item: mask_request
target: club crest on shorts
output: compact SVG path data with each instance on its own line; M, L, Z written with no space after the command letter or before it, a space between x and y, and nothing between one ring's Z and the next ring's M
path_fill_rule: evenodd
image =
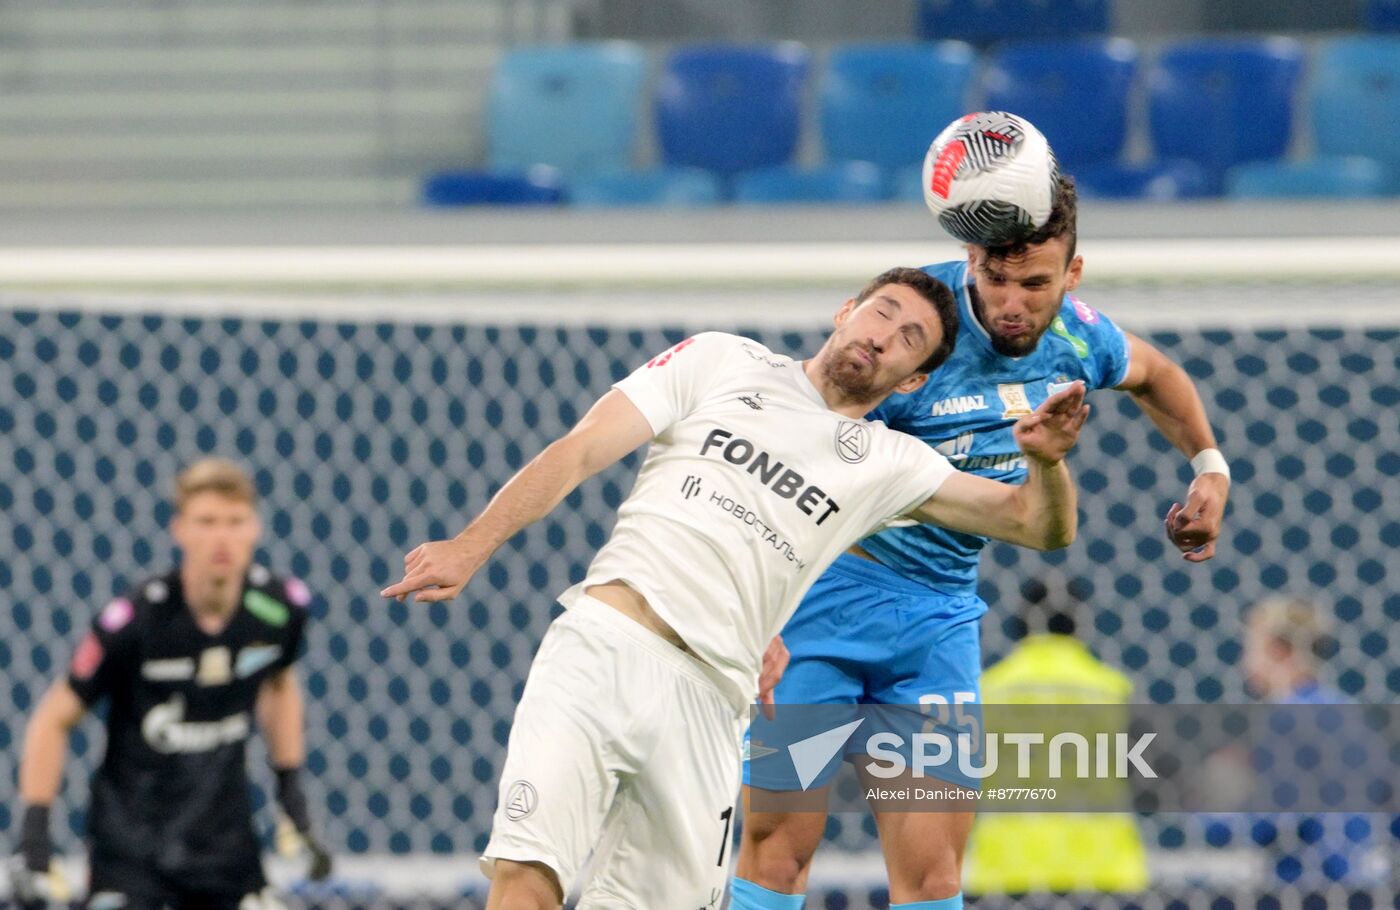
M870 434L868 429L865 425L849 421L842 421L837 427L835 443L836 452L846 463L855 464L862 462L868 456L870 444Z
M504 813L509 820L518 821L532 814L538 803L538 798L536 790L528 781L518 780L511 785L506 795Z

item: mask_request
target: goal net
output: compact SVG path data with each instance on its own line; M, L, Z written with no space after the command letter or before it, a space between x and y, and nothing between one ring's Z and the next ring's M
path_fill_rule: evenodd
M264 498L263 564L302 577L316 596L308 650L300 666L308 698L308 784L324 834L348 870L335 886L294 898L307 906L477 906L482 890L473 857L485 844L513 708L558 593L581 576L630 486L636 455L584 485L550 516L509 543L454 604L385 604L376 593L397 576L402 554L422 540L453 534L513 472L579 418L613 380L699 327L741 332L789 355L816 350L838 305L884 266L929 262L928 250L708 249L456 251L458 255L318 251L321 272L283 250L221 263L191 254L145 263L88 252L86 262L32 256L0 302L0 489L0 592L0 681L11 702L0 723L0 826L15 833L15 771L25 719L95 611L137 577L170 562L168 482L192 458L218 452L250 465ZM1184 496L1191 472L1126 395L1101 394L1072 464L1082 491L1080 539L1068 550L1044 555L993 545L982 560L984 662L1004 656L1020 584L1052 567L1087 580L1092 591L1079 633L1105 661L1132 677L1137 702L1242 702L1241 610L1273 592L1314 599L1335 618L1335 647L1323 666L1326 681L1360 702L1395 702L1400 672L1389 629L1400 617L1400 420L1400 263L1362 243L1271 241L1229 249L1091 244L1081 297L1180 362L1197 382L1236 479L1218 557L1200 566L1183 563L1161 534L1162 515ZM1155 876L1148 906L1210 906L1220 894L1300 894L1263 867L1253 841L1209 844L1197 819L1140 817ZM869 817L833 816L808 906L879 906L884 875ZM88 775L100 754L100 725L89 720L76 731L55 833L64 849L79 852ZM1383 819L1374 841L1391 851L1394 835Z

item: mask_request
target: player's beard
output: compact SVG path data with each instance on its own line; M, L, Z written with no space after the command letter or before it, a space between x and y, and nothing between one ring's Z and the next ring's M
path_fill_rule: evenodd
M986 332L993 350L999 355L1011 357L1022 357L1034 352L1044 334L1049 328L1048 324L1035 333L1026 332L1013 336L1000 335L994 326L989 324L980 298L974 298L973 304L975 317Z
M858 342L852 342L836 350L823 361L823 377L841 396L851 401L869 401L881 396L883 390L877 386L878 368L877 356ZM855 348L862 348L872 360L868 364L855 353Z
M989 329L988 333L993 350L1000 355L1012 357L1021 357L1032 353L1038 345L1040 338L1044 335L1044 330L1032 336L1028 333L1012 337L1004 336Z

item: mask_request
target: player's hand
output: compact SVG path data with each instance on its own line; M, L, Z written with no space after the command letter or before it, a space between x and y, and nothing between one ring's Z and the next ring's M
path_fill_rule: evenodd
M399 582L382 590L381 596L405 600L411 595L419 602L434 602L448 600L456 596L466 585L480 565L460 542L455 540L440 540L423 544L408 553L404 559L404 576Z
M764 653L759 681L759 698L764 716L771 721L775 719L775 701L773 693L788 665L791 656L780 636L774 636Z
M19 910L53 910L60 907L67 907L72 896L71 889L57 862L52 860L47 868L32 869L24 854L9 857L8 870L11 897Z
M1082 380L1077 382L1049 397L1031 414L1018 420L1012 431L1019 447L1024 454L1046 464L1054 464L1064 459L1077 442L1080 431L1091 409L1085 401L1086 388Z
M309 829L305 831L298 830L294 822L284 813L279 812L275 836L275 846L280 855L290 858L305 856L308 862L306 877L312 881L319 881L329 877L333 867L333 858L314 832Z
M1202 562L1213 558L1229 492L1230 480L1222 473L1205 473L1195 478L1189 489L1185 505L1173 502L1164 520L1167 537L1184 555L1184 559L1191 562Z
M330 876L333 868L333 859L330 853L315 835L311 833L302 833L302 839L309 859L307 877L312 881L321 881Z

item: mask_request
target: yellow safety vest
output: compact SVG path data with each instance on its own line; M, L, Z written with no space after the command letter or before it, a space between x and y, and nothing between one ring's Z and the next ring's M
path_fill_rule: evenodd
M1133 816L1125 813L987 813L980 814L972 831L965 861L964 886L970 894L1092 891L1120 893L1142 891L1148 884L1146 853ZM1100 662L1081 641L1065 635L1047 634L1029 636L1001 661L986 671L981 679L983 704L1125 704L1131 695L1133 684L1124 674Z

